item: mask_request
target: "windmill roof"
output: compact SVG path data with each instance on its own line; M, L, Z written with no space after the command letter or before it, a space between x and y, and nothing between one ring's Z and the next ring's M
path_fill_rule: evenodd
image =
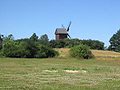
M68 34L65 28L57 28L55 32L55 34Z

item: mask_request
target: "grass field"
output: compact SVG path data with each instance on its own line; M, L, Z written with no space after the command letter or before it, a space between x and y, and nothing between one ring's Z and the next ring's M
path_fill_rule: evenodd
M120 58L113 58L110 60L106 58L105 60L103 59L99 60L101 59L82 60L66 57L67 58L61 56L61 57L56 58L40 59L29 59L9 58L0 58L0 90L120 90ZM64 55L65 54L61 53L62 54Z

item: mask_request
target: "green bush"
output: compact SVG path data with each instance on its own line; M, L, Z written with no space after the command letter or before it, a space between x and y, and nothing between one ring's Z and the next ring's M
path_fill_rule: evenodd
M0 54L2 57L2 55L6 57L22 58L43 58L54 57L58 55L58 52L52 49L47 47L48 46L44 46L35 42L34 42L31 40L24 41L18 42L16 42L12 40L7 40L4 44L2 50L0 50Z
M52 49L42 45L40 45L39 44L38 49L35 55L36 58L43 58L54 57L58 55L58 52Z
M70 55L73 57L77 58L88 59L93 58L93 54L91 52L89 47L85 45L81 45L83 44L76 46L75 46L70 49Z

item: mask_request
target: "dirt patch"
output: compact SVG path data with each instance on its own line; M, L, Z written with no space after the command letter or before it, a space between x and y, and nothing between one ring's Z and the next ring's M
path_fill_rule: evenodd
M59 71L57 70L43 70L43 72L49 72L54 73Z
M64 70L65 72L70 73L79 73L79 71L77 70Z
M87 71L83 70L79 71L81 70L64 70L64 72L69 73L74 73L72 74L79 73L87 73Z

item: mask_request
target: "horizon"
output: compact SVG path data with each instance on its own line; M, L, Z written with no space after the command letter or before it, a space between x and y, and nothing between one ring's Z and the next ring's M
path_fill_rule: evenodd
M7 35L11 34L16 38L14 39L26 38L30 37L33 33L36 33L38 37L44 34L47 34L50 40L55 39L55 29L61 27L62 23L66 28L71 20L72 22L69 33L71 37L72 38L87 39L98 40L104 42L107 47L109 46L109 40L112 36L114 34L119 30L120 26L120 11L119 13L120 8L119 5L120 1L118 0L91 0L78 0L74 1L64 0L39 0L17 0L19 1L13 0L1 0L0 3L0 34Z

